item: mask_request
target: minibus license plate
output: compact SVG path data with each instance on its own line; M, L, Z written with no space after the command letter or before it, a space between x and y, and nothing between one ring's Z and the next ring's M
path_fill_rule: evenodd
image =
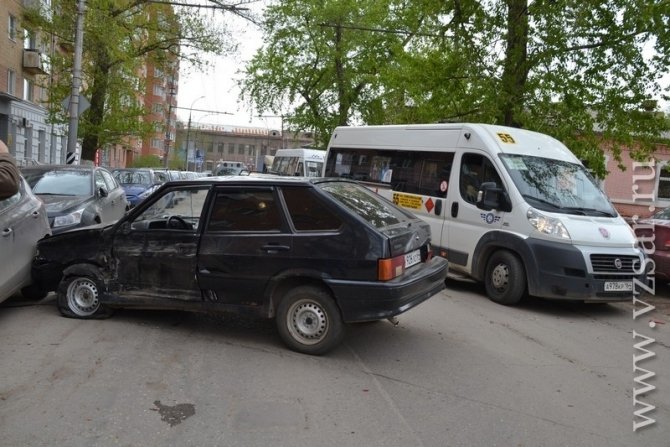
M604 287L605 292L623 291L632 291L633 289L631 281L613 281L611 282L605 282Z
M421 257L420 250L416 250L414 251L406 254L405 257L405 268L408 268L412 266L421 262Z

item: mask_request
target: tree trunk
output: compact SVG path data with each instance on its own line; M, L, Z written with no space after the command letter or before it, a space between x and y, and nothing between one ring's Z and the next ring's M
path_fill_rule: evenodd
M92 85L89 91L91 92L90 105L87 118L86 132L83 139L82 148L82 154L81 158L84 160L95 160L96 151L99 147L99 131L102 127L108 86L109 68L108 57L105 51L96 53L96 60L93 65L96 67Z
M527 51L529 35L527 0L506 0L508 10L507 19L507 34L504 67L501 83L501 101L499 113L500 124L515 127L523 127L514 110L523 105L523 99L528 71Z

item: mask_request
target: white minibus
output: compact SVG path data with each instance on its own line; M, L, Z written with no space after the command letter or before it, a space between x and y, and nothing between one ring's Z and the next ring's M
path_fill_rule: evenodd
M503 304L514 304L526 295L548 298L606 302L632 299L633 287L646 282L646 260L629 226L617 212L580 161L560 142L549 136L521 129L481 124L419 124L335 128L328 147L323 176L352 178L367 184L370 188L427 221L431 225L433 247L436 253L448 259L451 274L484 282L488 298Z
M275 153L272 165L268 173L287 176L314 177L320 177L323 169L323 165L325 154L324 150L298 148L294 149L280 149Z

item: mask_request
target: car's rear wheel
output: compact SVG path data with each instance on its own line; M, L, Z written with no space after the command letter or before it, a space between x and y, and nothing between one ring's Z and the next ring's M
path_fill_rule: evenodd
M487 294L492 301L506 305L510 305L518 303L525 295L526 287L526 279L525 270L522 263L519 258L509 251L501 250L496 252L490 257L486 267L485 278L485 286Z
M339 310L329 293L320 288L312 286L300 286L289 291L280 302L277 310L276 321L279 333L284 342L293 350L307 354L320 355L325 353L339 344L344 334L344 327Z
M61 283L57 295L57 303L59 310L63 316L72 318L91 319L105 318L111 315L111 310L100 303L100 288L97 281L93 277L82 275L67 276Z

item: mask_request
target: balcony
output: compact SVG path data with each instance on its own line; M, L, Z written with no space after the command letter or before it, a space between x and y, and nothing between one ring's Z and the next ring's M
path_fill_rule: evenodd
M46 74L46 71L44 70L44 66L41 53L37 50L33 49L23 49L23 68L24 72L35 75Z

